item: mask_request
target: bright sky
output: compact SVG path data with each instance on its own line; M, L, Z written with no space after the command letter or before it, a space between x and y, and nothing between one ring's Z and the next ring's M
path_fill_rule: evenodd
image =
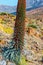
M17 5L17 1L19 0L0 0L0 5L4 5L15 6Z

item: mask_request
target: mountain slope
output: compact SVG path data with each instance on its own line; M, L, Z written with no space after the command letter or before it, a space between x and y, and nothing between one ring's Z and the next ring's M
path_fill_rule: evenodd
M12 6L0 5L0 12L8 12L9 13L17 11L16 10L16 6Z
M29 10L30 10L43 6L43 0L31 0L33 1L29 0L26 0L26 9ZM10 6L4 5L0 5L0 12L4 12L13 13L14 12L15 14L16 11L16 7L18 6Z
M28 6L32 7L35 7L43 5L43 0L26 0L27 4L27 8Z
M26 14L27 16L33 18L37 18L41 19L42 18L43 20L43 7L42 7L29 11L27 11Z

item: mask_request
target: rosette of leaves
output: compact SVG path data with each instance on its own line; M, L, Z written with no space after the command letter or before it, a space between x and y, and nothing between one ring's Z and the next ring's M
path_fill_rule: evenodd
M7 61L8 60L12 62L15 62L16 64L17 65L28 65L26 61L26 60L25 56L21 55L21 53L20 48L16 49L15 47L14 49L14 42L12 41L10 42L8 47L5 47L1 48L0 46L1 51L2 49L2 54L5 60Z
M20 49L18 48L19 49L14 48L12 41L9 47L3 47L2 50L2 54L5 60L10 60L8 61L15 62L17 64L19 64L20 58Z

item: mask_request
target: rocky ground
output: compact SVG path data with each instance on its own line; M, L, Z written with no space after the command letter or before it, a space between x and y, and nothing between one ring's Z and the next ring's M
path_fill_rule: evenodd
M24 42L24 46L22 52L22 53L25 57L27 59L25 59L28 65L32 65L30 64L35 65L43 65L43 18L42 20L33 18L26 17L25 26L25 31ZM7 46L8 44L11 40L13 36L13 34L14 30L13 32L15 20L15 16L11 15L0 15L0 47ZM1 54L1 51L0 53L0 65L14 65L16 64L8 61L7 63L5 60L4 60ZM9 30L10 30L10 31L9 32Z

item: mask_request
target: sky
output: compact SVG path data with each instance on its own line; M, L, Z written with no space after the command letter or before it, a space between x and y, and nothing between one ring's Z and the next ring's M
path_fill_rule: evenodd
M4 5L15 6L17 5L17 1L19 0L0 0L0 5Z

